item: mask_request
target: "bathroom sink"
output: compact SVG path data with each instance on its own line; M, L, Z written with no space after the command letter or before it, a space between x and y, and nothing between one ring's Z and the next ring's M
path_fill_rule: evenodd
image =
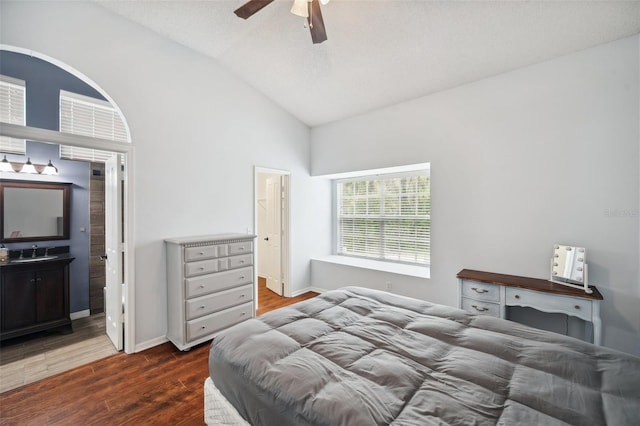
M41 261L50 260L57 258L59 256L42 256L44 257L29 258L17 259L11 260L11 263L28 263Z

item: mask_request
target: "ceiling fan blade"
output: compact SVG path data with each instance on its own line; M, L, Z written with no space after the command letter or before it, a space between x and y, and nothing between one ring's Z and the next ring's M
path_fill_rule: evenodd
M307 19L309 24L312 40L314 44L322 43L322 42L327 40L326 31L322 15L319 2L318 0L314 0L309 3L309 16Z
M250 17L272 2L274 0L251 0L234 11L237 16L241 18L246 19Z

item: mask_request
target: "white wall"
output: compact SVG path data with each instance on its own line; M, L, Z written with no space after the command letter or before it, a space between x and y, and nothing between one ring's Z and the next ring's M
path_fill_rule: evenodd
M431 162L432 190L432 263L430 280L383 276L341 266L312 263L312 286L326 288L345 282L378 288L385 279L400 279L395 291L450 305L456 305L456 273L464 268L543 278L547 278L553 243L571 244L587 247L590 279L605 297L602 309L604 345L640 355L639 216L639 40L636 36L349 119L312 129L312 175L317 175L426 162Z
M292 233L292 291L307 287L310 281L309 258L315 253L309 241L318 241L323 228L311 226L320 214L313 206L314 194L328 194L328 184L309 177L309 129L212 60L165 39L94 4L81 2L1 2L0 43L29 49L56 59L74 68L91 79L109 95L121 109L130 127L135 152L134 199L135 218L134 222L136 273L135 279L136 347L141 348L162 340L166 331L165 257L163 239L171 237L228 232L245 232L254 225L254 165L291 171L291 227L305 231Z

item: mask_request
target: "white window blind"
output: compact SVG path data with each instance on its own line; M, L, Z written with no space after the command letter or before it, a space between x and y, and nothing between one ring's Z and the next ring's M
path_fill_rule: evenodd
M380 175L340 181L336 181L337 209L337 253L343 255L370 258L380 260L426 265L430 265L430 176L428 171L406 175Z
M129 142L125 125L118 112L109 102L65 91L60 91L60 131L62 132L122 142ZM103 162L114 154L109 152L79 147L75 147L60 145L60 157L66 159Z
M0 121L6 123L15 124L25 126L26 122L25 114L26 96L26 90L24 81L9 77L0 75ZM5 153L11 153L23 155L26 153L26 144L24 139L17 139L4 136L0 136L0 152Z

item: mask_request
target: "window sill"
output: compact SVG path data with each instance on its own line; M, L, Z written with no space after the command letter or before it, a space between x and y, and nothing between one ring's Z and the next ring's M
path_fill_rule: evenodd
M420 266L379 261L367 259L363 259L336 255L327 256L318 258L314 258L311 260L323 262L343 265L378 271L406 275L421 278L430 278L430 266Z

